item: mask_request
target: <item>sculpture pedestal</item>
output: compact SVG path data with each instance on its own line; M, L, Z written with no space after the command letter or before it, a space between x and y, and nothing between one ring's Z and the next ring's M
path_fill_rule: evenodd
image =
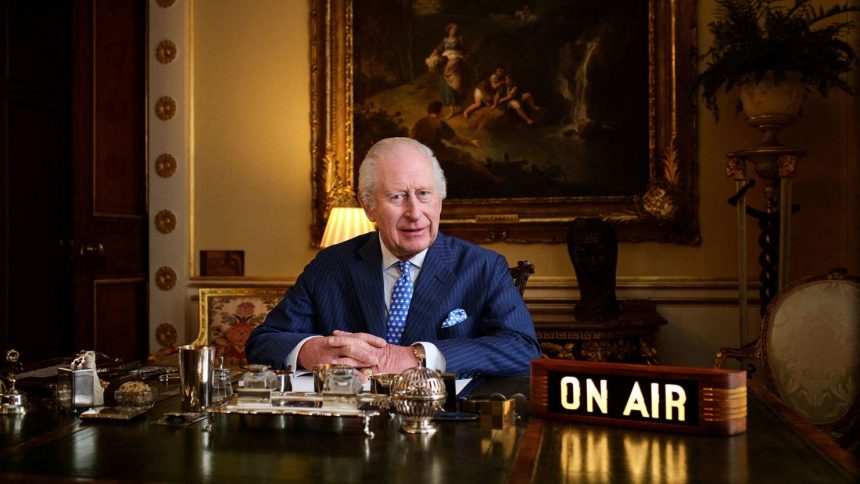
M584 320L575 318L572 311L567 315L547 315L533 310L535 326L543 355L550 358L556 358L592 361L657 364L656 336L661 325L665 325L667 321L657 312L655 303L647 300L621 300L620 304L622 312L617 318L606 320Z

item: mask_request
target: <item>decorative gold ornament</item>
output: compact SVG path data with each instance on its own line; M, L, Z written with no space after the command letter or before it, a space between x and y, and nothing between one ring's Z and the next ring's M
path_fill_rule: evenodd
M164 121L171 119L175 115L176 111L176 103L171 97L167 96L163 96L157 100L155 107L155 112L157 117Z
M172 6L175 2L175 0L156 0L156 2L160 7L164 8L168 8Z
M177 281L177 276L175 270L167 266L162 266L156 271L155 278L156 286L160 289L166 291L172 289L175 285Z
M792 154L781 154L777 160L777 174L779 178L793 178L796 171L796 165L799 157Z
M667 183L673 187L677 187L680 182L681 169L680 162L680 158L677 139L673 136L665 149L665 155L662 161L664 169L664 177Z
M170 153L164 153L159 155L155 163L156 173L163 178L169 178L175 173L177 166L177 161Z
M746 180L746 159L739 157L730 157L726 164L726 176L734 179L735 180Z
M159 344L164 347L171 347L175 346L177 339L177 331L174 325L164 322L159 325L156 329L155 334L156 339Z
M156 47L155 56L158 61L163 64L168 64L175 60L177 53L177 48L174 42L170 40L165 39L160 42Z
M648 189L641 199L641 209L649 216L662 221L670 221L675 219L679 211L679 200L674 196L669 188L657 182Z
M176 225L176 217L174 213L169 210L165 209L160 211L159 211L155 218L155 224L156 228L160 233L167 234L171 232L175 229Z

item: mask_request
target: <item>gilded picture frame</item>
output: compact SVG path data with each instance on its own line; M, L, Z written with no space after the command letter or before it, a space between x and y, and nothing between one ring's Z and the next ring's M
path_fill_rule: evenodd
M569 223L579 217L596 217L612 222L621 241L654 241L696 245L700 242L698 218L698 175L695 98L689 93L696 70L696 2L684 0L647 0L647 48L642 49L647 61L647 106L642 107L647 116L647 142L636 162L641 163L644 180L640 189L631 193L548 196L530 195L526 196L447 199L443 206L441 231L477 243L507 242L514 243L564 243ZM311 102L312 210L311 243L318 247L330 208L354 204L356 179L355 126L356 49L355 8L351 0L313 0L311 7Z

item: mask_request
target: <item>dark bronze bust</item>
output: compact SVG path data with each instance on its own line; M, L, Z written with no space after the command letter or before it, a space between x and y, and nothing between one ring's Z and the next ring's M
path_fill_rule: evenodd
M574 314L579 319L611 319L619 316L620 310L615 294L617 254L617 241L614 229L610 224L601 219L576 219L570 226L567 237L568 252L574 267L580 290L581 298L575 307Z

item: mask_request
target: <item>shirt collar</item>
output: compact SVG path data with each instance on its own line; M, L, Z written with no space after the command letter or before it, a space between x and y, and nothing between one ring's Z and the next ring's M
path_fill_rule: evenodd
M384 270L390 267L400 260L400 259L393 255L386 246L382 240L381 235L379 235L380 239L380 244L382 256L382 265ZM410 263L420 269L426 256L427 252L429 248L427 248L417 254L409 259Z

